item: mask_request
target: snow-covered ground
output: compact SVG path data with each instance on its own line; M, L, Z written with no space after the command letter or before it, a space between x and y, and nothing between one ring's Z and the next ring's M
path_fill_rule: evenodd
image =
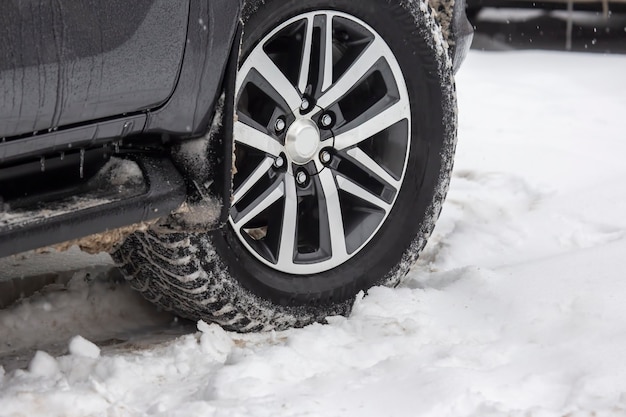
M120 284L83 283L84 272L75 277L68 290L32 298L0 314L0 341L20 346L57 337L69 353L57 357L37 351L26 370L0 370L0 416L32 416L370 416L626 416L626 150L626 57L539 52L509 52L489 53L472 51L457 78L460 112L458 158L448 200L431 241L403 287L396 289L374 288L367 297L358 300L351 318L329 318L329 324L270 334L243 335L226 333L216 326L198 323L198 332L150 345L116 344L97 347L90 342L119 322L127 326L166 323L172 318L152 313ZM83 339L66 332L75 320Z

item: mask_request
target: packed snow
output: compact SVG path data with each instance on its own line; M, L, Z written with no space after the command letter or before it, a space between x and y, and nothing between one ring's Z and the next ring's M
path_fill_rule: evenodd
M331 317L327 323L276 333L243 335L224 332L219 326L199 322L195 332L148 344L99 344L112 325L174 324L171 316L150 312L122 283L106 284L79 273L70 281L69 290L34 296L0 313L0 339L4 345L28 347L49 337L65 345L60 354L44 349L32 353L23 369L0 368L0 416L8 416L422 416L626 416L626 185L626 57L545 52L471 52L457 77L460 114L459 141L455 172L446 205L430 242L404 285L397 289L375 288L356 302L351 318Z

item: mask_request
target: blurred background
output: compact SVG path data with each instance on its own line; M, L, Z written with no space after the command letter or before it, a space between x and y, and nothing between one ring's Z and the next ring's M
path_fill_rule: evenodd
M491 0L469 0L467 12L476 34L471 48L479 50L522 50L526 49L575 51L608 54L626 54L626 3L604 3L600 1L588 3L572 3L569 11L567 3L544 3L525 1Z

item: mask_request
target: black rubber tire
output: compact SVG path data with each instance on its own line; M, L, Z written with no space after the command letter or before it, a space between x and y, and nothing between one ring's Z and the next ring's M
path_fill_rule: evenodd
M218 323L228 330L241 331L255 331L300 327L316 321L322 321L329 315L348 315L355 295L375 285L397 285L406 274L430 236L446 194L452 168L456 139L456 105L451 62L441 32L430 11L417 1L383 0L285 0L249 1L243 11L244 32L242 52L243 56L272 28L291 17L307 11L326 9L338 10L353 15L373 27L383 38L393 51L405 76L412 109L412 143L405 180L390 215L371 241L359 252L345 263L328 271L311 275L291 275L276 271L258 261L243 247L228 224L211 233L183 232L157 227L130 235L112 255L131 284L153 302L184 317Z

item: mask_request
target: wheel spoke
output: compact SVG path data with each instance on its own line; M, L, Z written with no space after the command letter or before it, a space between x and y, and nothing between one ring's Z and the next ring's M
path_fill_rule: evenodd
M254 68L275 90L284 100L290 109L295 109L301 104L301 97L297 90L263 50L263 48L257 48L244 63L240 70L237 78L236 91L241 91L241 87L249 72Z
M380 39L376 38L362 53L345 73L341 77L338 81L329 88L327 92L320 97L317 102L318 106L324 108L328 108L346 94L367 73L382 56L381 53L382 48ZM332 54L332 46L331 51Z
M265 175L272 166L275 160L267 156L252 173L235 191L233 196L233 200L231 204L233 205L240 201L247 192Z
M256 149L275 157L279 156L282 150L280 143L266 133L247 125L241 121L237 121L234 126L233 136L236 143L240 143Z
M306 30L303 52L298 85L300 93L304 94L308 83L308 79L310 70L311 58L312 41L313 31L313 16L309 16L307 19Z
M319 178L324 194L324 201L326 205L328 217L332 256L337 261L348 257L341 209L337 187L331 169L325 169L319 173Z
M357 145L361 142L387 129L403 119L407 119L410 115L410 109L408 100L402 99L375 116L347 131L339 134L335 138L335 149L342 150Z
M234 222L235 227L243 226L260 214L266 209L279 199L284 196L285 192L284 182L282 180L278 180L272 187L252 202L242 215L235 219Z
M354 148L347 151L347 154L365 170L371 175L379 178L391 186L398 192L400 185L400 181L397 180L367 154L359 148Z
M385 214L389 212L392 206L381 199L377 196L366 190L360 186L346 178L338 175L336 178L338 188L374 205L385 211Z
M324 92L331 86L333 77L333 35L332 30L333 18L331 15L327 15L326 18L325 30L323 54L324 54L323 59L324 65L323 76L323 80L322 84L321 91Z
M278 257L278 265L281 267L288 267L294 263L294 258L297 229L297 225L298 205L295 180L292 175L285 175L285 198L280 243Z

